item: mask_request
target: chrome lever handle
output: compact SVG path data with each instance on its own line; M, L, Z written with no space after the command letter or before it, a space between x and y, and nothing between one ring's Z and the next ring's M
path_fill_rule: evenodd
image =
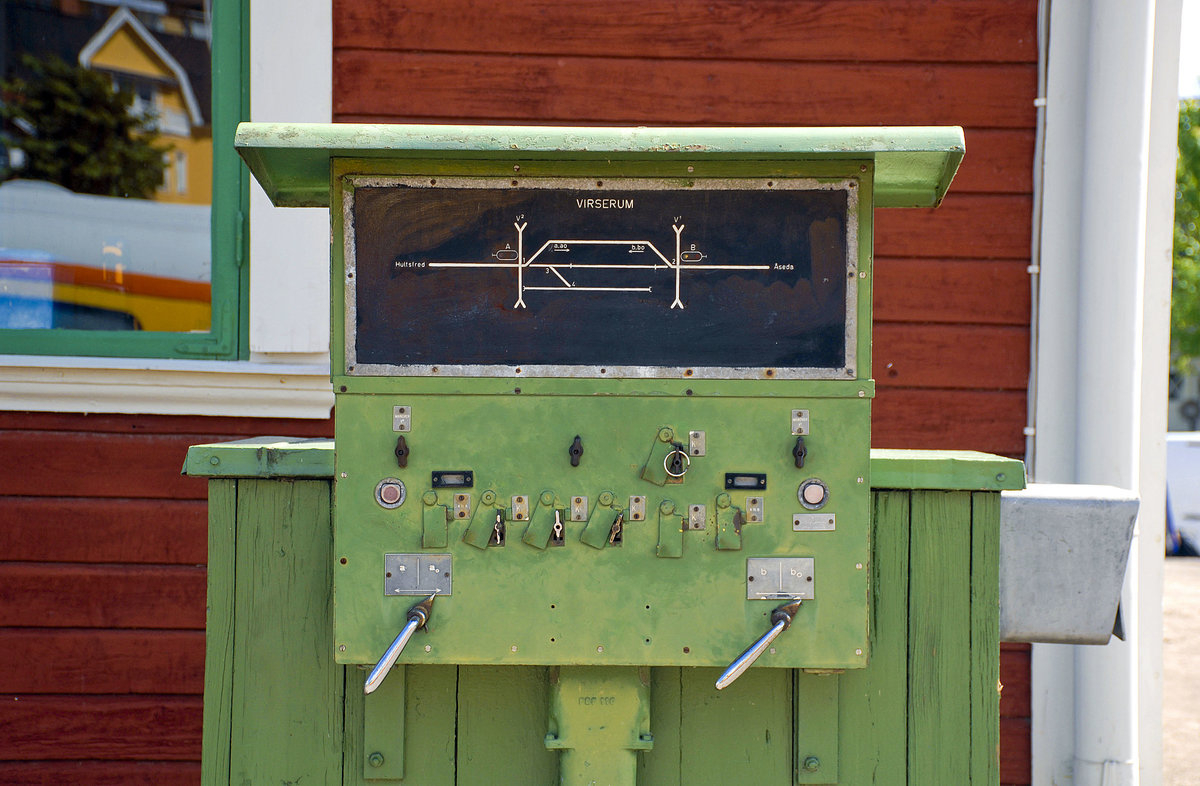
M716 689L721 690L733 683L755 662L778 636L789 627L801 604L801 600L798 599L776 608L771 615L772 626L770 630L738 656L723 673L715 684Z
M429 596L409 609L407 615L407 622L367 677L364 688L364 693L369 695L380 686L415 631L425 626L431 613L433 602L437 593Z

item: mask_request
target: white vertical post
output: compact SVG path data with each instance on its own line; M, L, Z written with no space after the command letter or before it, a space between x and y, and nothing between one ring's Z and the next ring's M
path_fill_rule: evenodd
M1156 0L1154 13L1153 68L1151 79L1150 122L1144 311L1142 353L1143 361L1139 477L1140 510L1139 539L1139 677L1138 690L1140 779L1145 785L1163 782L1162 719L1162 652L1163 630L1162 607L1165 505L1165 434L1167 423L1171 281L1178 103L1178 81L1182 0Z
M1161 468L1149 454L1155 443L1150 431L1164 429L1166 336L1164 299L1163 242L1169 250L1169 211L1164 224L1162 182L1167 164L1150 142L1162 143L1162 101L1157 101L1155 132L1151 132L1152 88L1161 86L1160 70L1175 68L1177 46L1155 51L1156 42L1178 27L1178 0L1160 0L1157 19L1154 0L1053 0L1050 30L1036 404L1034 475L1040 481L1107 483L1137 490L1147 502L1141 532L1161 529ZM1141 749L1156 743L1160 638L1161 535L1136 537L1121 598L1128 643L1115 642L1103 647L1035 645L1033 661L1033 747L1035 784L1115 785L1159 782L1160 755Z

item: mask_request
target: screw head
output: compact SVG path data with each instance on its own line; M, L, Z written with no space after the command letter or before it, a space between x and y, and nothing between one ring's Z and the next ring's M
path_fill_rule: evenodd
M378 752L374 752L369 755L367 760L369 765L373 768L380 768L384 763L384 758L382 754Z
M814 756L809 756L804 759L803 768L806 772L817 772L820 768L820 762L818 757Z

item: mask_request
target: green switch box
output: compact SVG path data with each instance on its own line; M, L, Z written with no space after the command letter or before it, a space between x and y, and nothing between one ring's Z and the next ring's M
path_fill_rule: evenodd
M859 668L869 663L870 221L871 161L582 162L565 153L559 160L517 164L455 160L414 162L334 161L336 461L334 598L338 663L375 664L404 625L413 602L437 590L432 617L399 656L402 663L722 666L771 628L773 609L796 597L803 600L793 624L757 661L766 667Z

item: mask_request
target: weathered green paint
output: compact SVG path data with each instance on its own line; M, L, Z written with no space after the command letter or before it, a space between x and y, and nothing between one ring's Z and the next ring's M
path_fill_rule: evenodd
M277 437L258 437L230 442L192 446L188 451L183 469L184 474L195 477L320 478L332 478L334 443L329 439L301 439Z
M910 526L909 603L908 613L909 643L908 711L909 715L909 775L911 783L970 783L971 700L963 701L963 690L971 688L971 529L971 498L967 492L913 491ZM965 526L947 527L947 521L962 522Z
M681 784L789 783L793 776L793 752L792 711L788 699L792 694L792 671L787 669L751 668L727 689L718 692L713 686L721 670L705 668L682 668L681 673L681 759L679 766Z
M972 698L970 731L971 783L975 786L999 786L999 702L1000 698L998 596L991 591L999 584L999 551L1000 499L998 494L978 492L971 495L971 613L970 630Z
M823 783L799 778L809 750L830 744L811 735L836 729L837 782L848 786L944 783L997 785L999 780L995 750L998 722L997 493L875 492L871 542L871 656L869 666L833 676L754 667L725 692L714 691L715 669L664 667L651 670L650 700L653 749L638 753L639 784ZM369 753L364 744L366 729L362 669L333 664L327 570L330 541L329 481L218 477L210 481L209 637L207 646L203 783L281 782L362 784ZM452 786L456 783L557 784L559 753L545 750L550 680L544 667L410 665L384 683L403 692L404 783ZM822 773L829 774L830 756L817 753ZM422 632L412 643L419 649L434 639ZM396 733L398 706L384 724ZM830 681L836 682L837 709L832 711ZM229 451L257 451L254 445L234 445ZM320 444L307 448L318 456L329 451ZM312 471L313 461L296 464L301 472Z
M908 648L909 590L909 527L911 494L903 491L876 491L873 496L871 583L872 605L871 628L871 662L867 669L844 672L839 678L839 774L844 784L876 784L880 786L906 783L908 726L907 715L909 657ZM947 522L947 526L962 526L963 522ZM912 780L912 786L924 786Z
M839 776L839 674L814 674L797 671L794 676L795 696L793 702L795 749L794 766L796 771L795 778L797 784L837 784Z
M230 783L230 754L231 724L233 720L233 687L235 680L234 644L235 600L235 571L238 481L229 479L214 479L209 481L208 496L208 525L205 678L202 741L202 782L209 785Z
M682 669L677 667L651 668L651 723L650 728L654 743L653 748L642 753L638 763L638 783L666 786L681 786L681 771L680 764L684 751L688 750L681 735L682 723Z
M869 561L868 435L869 399L776 400L757 399L520 396L505 402L505 424L523 424L520 430L507 429L502 443L491 396L341 395L335 426L339 443L355 447L337 456L334 581L337 658L340 663L374 664L402 627L411 596L383 596L383 553L422 553L426 492L433 492L441 506L460 493L471 496L471 517L451 520L446 550L453 558L452 593L434 606L428 650L410 645L399 657L406 663L725 666L767 629L767 617L778 601L747 599L746 558L758 556L813 557L818 567L816 599L804 604L791 628L759 662L766 667L861 668L868 658L868 571L853 568ZM588 522L565 521L565 546L537 550L520 540L526 524L513 520L510 500L516 494L534 500L547 488L566 503L576 496L588 497ZM690 428L707 431L708 456L694 458L683 482L659 486L639 478L639 471L661 427L669 422L684 440ZM763 497L765 521L721 531L717 501L728 471L766 472L766 491L730 491L731 507L746 509L748 496ZM791 525L799 482L818 474L832 490L825 512L837 515L836 532L794 532ZM660 559L657 511L666 498L685 514L694 504L706 507L706 528L678 533L684 542L682 559ZM827 423L808 436L809 458L804 470L793 465L790 409L808 405ZM400 404L411 408L410 454L405 469L396 467L391 410ZM393 511L379 507L373 494L379 480L392 475L407 483L408 502ZM646 521L623 520L621 547L609 543L612 523L632 495L646 495ZM431 472L474 469L473 489L433 489ZM507 545L489 545L497 510L503 511ZM580 468L570 466L567 451L577 433L586 447ZM747 433L770 436L749 441Z
M480 666L458 668L457 720L457 784L521 784L550 786L559 782L559 754L546 748L545 737L548 730L551 686L549 669L545 667L517 667Z
M973 451L939 451L871 449L869 482L872 489L925 489L998 491L1024 488L1024 465L1021 461ZM289 477L334 478L334 441L327 439L301 439L278 437L259 437L250 439L191 446L184 467L184 474L199 477ZM523 380L524 385L541 382L553 383L558 380ZM797 395L810 396L812 392L806 391ZM762 391L755 391L754 396L765 395ZM451 382L451 380L429 380L433 382ZM1005 476L1001 481L996 478L1000 473ZM422 388L414 393L431 391ZM603 380L610 383L628 381Z
M866 159L875 161L879 206L928 207L940 204L966 149L962 129L939 127L804 128L664 128L530 127L337 124L244 123L238 130L236 146L275 205L328 206L330 160L338 158L377 159L425 159L470 158L528 162L567 157L588 162L593 173L609 161L663 159L689 163L726 160L819 159Z
M233 681L230 781L241 783L293 783L304 777L326 782L341 780L341 757L343 678L333 664L333 643L328 622L330 611L330 490L327 482L299 480L239 484L237 499L237 551L235 559L234 616L235 672L253 677ZM284 628L275 622L285 617L293 622Z
M871 451L872 466L871 487L878 489L926 489L994 491L1023 489L1025 485L1024 465L1021 461L973 451L941 451L875 449Z
M360 759L363 779L367 781L400 781L404 778L406 727L407 666L399 665L394 667L382 684L371 694L364 697L363 708L363 754ZM350 675L357 675L357 671L351 671ZM361 692L363 687L356 685L357 689Z
M544 742L547 749L560 751L560 775L562 784L610 784L614 786L634 786L637 778L637 751L652 750L653 742L650 732L650 676L648 668L618 667L569 666L553 668L550 673L550 707L548 729Z

